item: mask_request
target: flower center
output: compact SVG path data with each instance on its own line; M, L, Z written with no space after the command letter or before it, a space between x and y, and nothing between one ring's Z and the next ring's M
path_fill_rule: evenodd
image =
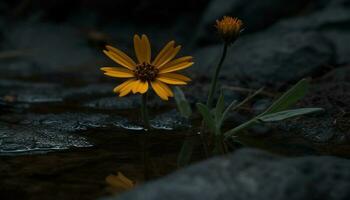
M158 74L159 70L154 66L148 63L144 63L138 64L135 69L134 72L136 78L142 81L154 81Z

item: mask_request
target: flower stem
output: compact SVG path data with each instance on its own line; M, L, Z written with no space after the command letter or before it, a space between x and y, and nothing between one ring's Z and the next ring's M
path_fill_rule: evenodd
M225 59L227 53L228 43L224 43L223 51L218 66L217 66L214 74L213 75L211 85L208 96L207 102L207 106L210 110L212 108L214 93L215 95L216 89L217 81L223 62ZM206 125L205 125L204 121L202 121L201 130L200 128L201 137L203 144L204 150L207 157L209 156L209 136L205 128Z
M144 128L147 130L149 130L151 128L148 115L147 104L147 93L143 94L142 95L141 112L142 118L144 124Z
M143 120L145 132L143 133L142 140L143 159L143 164L144 170L143 168L144 175L144 179L145 181L149 180L149 161L148 142L148 135L147 131L151 128L148 115L147 104L147 93L143 94L142 93L141 110L142 120Z
M236 134L242 130L258 122L258 119L260 115L257 116L246 122L229 131L225 133L224 137L227 138L232 136Z
M228 43L225 43L223 49L222 55L218 65L216 68L215 72L212 78L211 87L209 91L209 93L207 101L207 106L210 110L212 107L214 95L216 91L217 84L217 80L222 66L223 62L225 59L227 53Z
M143 157L142 155L143 161L143 169L144 181L150 180L149 179L149 160L150 162L149 158L148 143L148 136L146 131L141 137L142 137L142 145Z

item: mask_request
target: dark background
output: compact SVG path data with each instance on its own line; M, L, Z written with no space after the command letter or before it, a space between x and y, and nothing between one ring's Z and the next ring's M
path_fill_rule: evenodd
M167 41L174 40L183 46L180 55L193 55L195 63L190 69L184 71L193 81L183 89L192 106L198 102L205 102L209 87L211 74L219 59L222 49L222 43L215 30L215 21L225 15L237 17L243 20L245 29L241 36L229 50L220 75L220 87L224 88L226 101L240 100L261 87L265 87L264 92L230 116L225 127L231 128L240 124L266 109L282 92L301 79L307 77L312 78L310 91L296 107L323 107L325 112L270 125L253 127L249 135L252 146L288 156L317 155L333 155L349 157L350 119L350 0L197 0L142 1L128 0L75 0L71 1L49 0L0 0L0 199L94 199L107 195L105 177L120 170L133 180L142 181L143 166L138 138L134 133L141 129L138 123L140 98L135 94L120 99L111 91L121 80L105 76L98 68L106 66L117 66L102 53L105 44L111 44L134 57L132 41L134 33L147 34L151 41L154 56ZM185 120L179 116L173 99L164 103L155 95L150 95L149 106L152 118L160 129L155 131L150 149L156 169L151 178L158 178L176 170L176 159L186 131L197 131L188 128L190 123L200 124L200 118L196 112L192 121ZM274 194L277 183L271 183L267 193ZM334 186L325 180L324 185L313 184L321 188ZM197 153L193 160L202 160L201 154ZM282 200L291 197L288 189ZM312 173L313 170L303 170L303 173ZM295 188L295 181L290 188Z
M108 43L124 50L132 55L132 36L136 33L145 33L150 37L153 49L153 55L168 41L174 39L183 46L183 54L190 54L195 56L196 62L194 68L196 74L213 66L219 57L220 49L214 50L214 45L219 45L220 41L216 34L214 26L215 20L227 15L238 17L244 21L245 29L242 38L232 49L229 53L233 58L226 62L228 75L226 79L234 76L243 86L256 87L264 85L271 87L279 88L287 83L292 83L305 76L320 76L331 67L348 63L348 48L345 44L348 39L349 20L348 18L349 0L303 0L289 1L275 0L261 1L257 0L245 1L236 0L160 1L133 1L129 0L109 1L82 0L66 1L25 0L19 1L5 0L0 2L0 42L1 56L0 65L7 70L6 77L28 78L33 77L44 79L45 75L61 72L75 76L75 72L80 71L79 77L84 80L84 74L91 72L90 80L96 74L96 70L108 60L100 53L103 46ZM283 53L286 48L289 53L289 58ZM233 71L234 67L241 72ZM294 71L292 75L287 72Z

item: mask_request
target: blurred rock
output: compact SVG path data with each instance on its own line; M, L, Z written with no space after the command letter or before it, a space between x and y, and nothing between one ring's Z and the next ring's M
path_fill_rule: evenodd
M69 25L34 22L29 20L25 22L13 23L3 32L4 38L1 47L1 52L15 51L19 54L11 59L4 60L0 62L0 66L10 66L7 73L7 77L25 75L23 76L43 75L49 73L54 73L76 71L79 73L79 69L91 67L94 62L97 69L96 59L97 55L88 45L84 38L79 35L79 31Z
M152 127L157 128L155 129L170 130L185 130L191 128L191 122L187 119L181 116L179 112L175 109L157 116L153 119L150 122Z
M340 68L332 71L317 81L317 84L313 84L308 94L297 104L301 107L321 107L326 110L322 113L315 114L304 117L291 119L285 122L279 123L279 132L283 133L284 135L295 136L306 139L318 144L333 144L337 145L342 144L348 144L350 140L350 117L348 113L350 113L350 107L348 103L350 100L350 92L348 89L350 86L350 79L348 76L349 67L345 68Z
M0 97L4 98L6 96L13 96L14 100L8 103L24 103L28 104L35 103L62 102L63 100L62 95L60 95L62 89L60 85L53 83L36 83L24 81L8 80L2 79L4 80L0 80Z
M350 23L350 8L336 7L331 7L326 9L318 11L309 15L291 18L291 19L282 20L282 21L274 26L273 29L277 31L282 31L289 32L293 31L298 32L302 31L306 32L308 31L317 32L324 35L331 43L334 47L335 56L335 60L337 64L342 64L350 62L349 54L350 48L347 44L350 38L350 30L346 27L349 27Z
M318 1L314 1L311 3L315 4L315 9L319 9L333 7L350 7L350 1L348 0L316 0Z
M237 79L251 87L256 88L266 85L276 88L278 88L287 83L296 81L307 76L311 76L314 72L319 70L322 66L327 65L333 62L334 52L331 44L325 37L315 32L309 32L305 33L301 32L282 32L275 30L268 30L263 32L243 37L238 40L228 51L228 55L222 68L221 78L227 81ZM217 63L222 50L222 46L211 46L200 50L195 54L196 62L194 68L196 71L204 76L208 76L207 70L213 70Z
M91 145L86 139L80 136L72 134L65 132L58 131L58 130L49 126L35 126L30 124L28 125L13 125L2 123L0 123L0 154L9 154L13 153L16 154L32 152L40 153L55 150L59 150L66 149L72 147L90 147Z
M350 192L346 188L350 187L350 174L348 170L350 163L348 160L332 157L323 156L319 157L314 156L294 158L285 158L255 149L243 149L227 156L214 158L179 171L159 180L151 182L114 198L105 198L109 200L115 199L124 200L153 200L168 199L199 200L203 199L210 200L227 200L231 199L242 200L250 199L273 200L307 200L314 199L343 200L350 196Z
M0 153L15 153L42 152L65 149L73 147L89 147L93 145L83 137L78 135L78 131L84 131L89 129L104 128L108 127L111 128L115 127L126 128L133 126L132 124L121 117L114 115L113 116L105 114L94 113L70 112L54 114L14 114L0 115Z

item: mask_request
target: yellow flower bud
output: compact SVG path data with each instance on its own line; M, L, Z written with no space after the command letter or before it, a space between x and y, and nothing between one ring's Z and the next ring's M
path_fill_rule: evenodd
M232 44L239 36L241 31L242 31L243 26L243 22L239 19L237 18L233 18L228 16L224 16L221 20L216 20L216 24L215 26L217 29L220 36L224 41L224 42L228 44Z

